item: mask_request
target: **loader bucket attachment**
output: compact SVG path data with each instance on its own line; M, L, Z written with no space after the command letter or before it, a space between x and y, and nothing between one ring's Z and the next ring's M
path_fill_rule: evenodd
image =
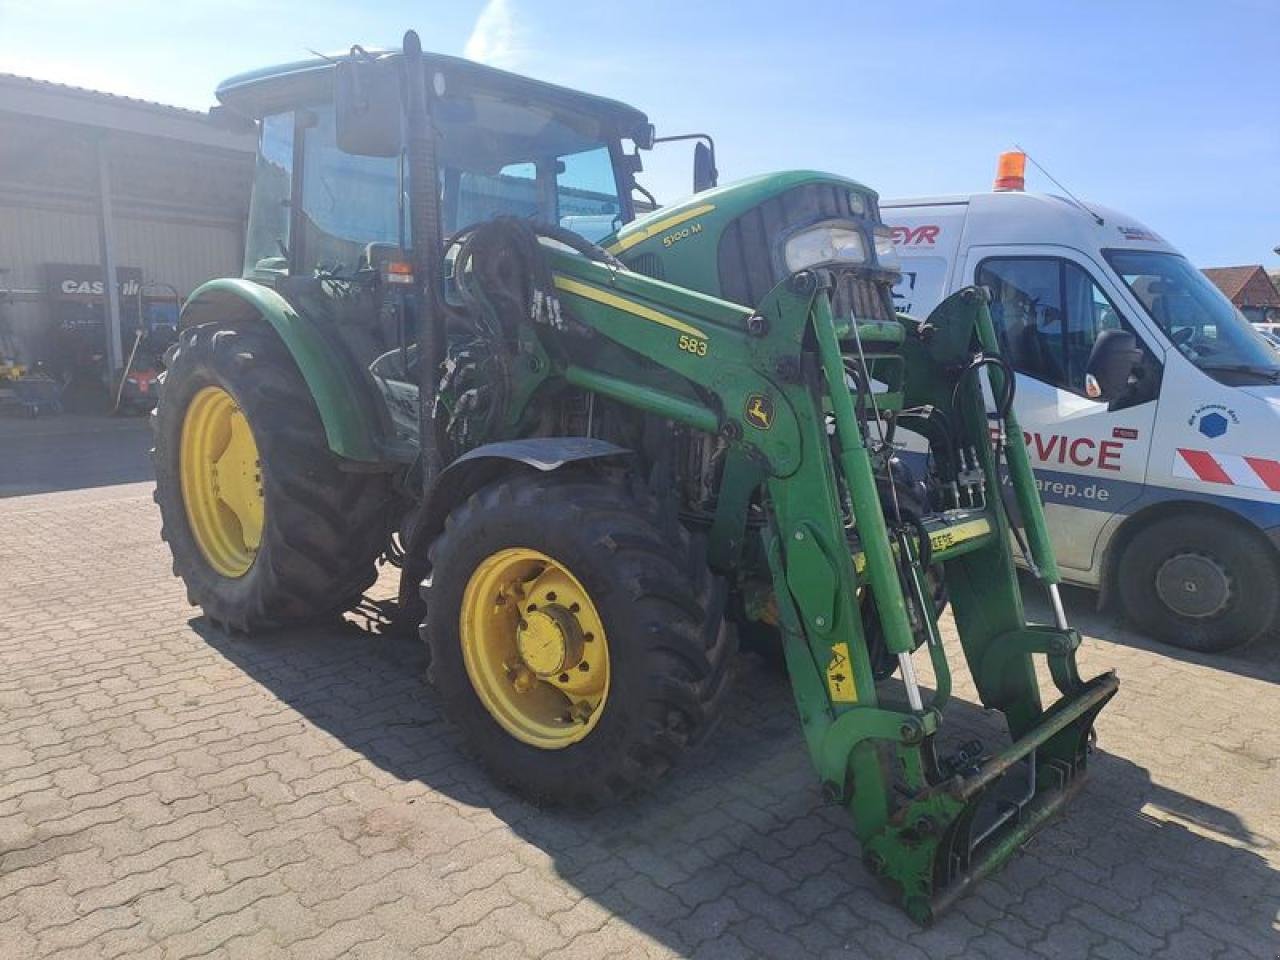
M924 925L932 921L978 882L997 869L1080 789L1091 744L1094 718L1119 688L1114 674L1108 673L1092 680L1048 709L1035 729L1004 750L912 796L881 831L867 842L865 858L868 868L885 882L909 915Z

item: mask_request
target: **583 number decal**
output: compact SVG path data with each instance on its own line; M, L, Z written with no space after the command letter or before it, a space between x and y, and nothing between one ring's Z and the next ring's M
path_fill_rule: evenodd
M686 335L681 335L678 340L679 349L697 356L702 357L707 356L708 350L708 343L706 340Z

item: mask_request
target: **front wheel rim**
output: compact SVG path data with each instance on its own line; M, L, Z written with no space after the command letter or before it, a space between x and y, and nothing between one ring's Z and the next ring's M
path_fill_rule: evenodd
M212 569L223 577L234 579L244 576L252 566L261 543L265 511L261 464L257 445L245 415L232 396L220 386L207 386L198 391L189 402L183 419L179 461L181 487L188 520L195 542Z
M465 668L475 693L486 711L506 732L523 743L545 750L562 749L584 740L601 720L610 687L610 656L604 624L585 587L565 566L543 552L518 546L497 551L481 562L473 572L464 591L460 619L461 644Z
M1156 592L1162 602L1177 615L1190 620L1201 621L1220 616L1231 604L1233 593L1232 577L1224 565L1211 555L1187 551L1169 557L1158 567L1155 578Z

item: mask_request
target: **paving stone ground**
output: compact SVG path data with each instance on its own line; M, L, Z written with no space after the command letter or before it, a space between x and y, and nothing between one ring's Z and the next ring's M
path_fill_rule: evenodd
M1065 816L1036 837L1004 869L929 930L918 928L885 901L863 870L845 812L821 803L784 681L754 657L741 657L735 695L719 732L651 796L592 816L542 811L493 787L465 752L422 681L425 657L415 640L385 636L361 619L262 639L225 637L199 620L169 568L147 482L58 491L59 482L0 504L0 957L130 958L521 957L946 957L1274 958L1280 945L1280 651L1275 644L1212 659L1156 647L1092 611L1090 594L1069 593L1070 613L1088 635L1081 655L1084 673L1116 668L1122 691L1100 719L1090 782ZM990 726L964 681L946 723L960 735Z

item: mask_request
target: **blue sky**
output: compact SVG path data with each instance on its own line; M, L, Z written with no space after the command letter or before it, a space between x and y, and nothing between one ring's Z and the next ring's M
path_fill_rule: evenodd
M1124 211L1161 233L1201 266L1252 263L1280 266L1272 249L1280 243L1280 4L1274 0L987 2L757 2L753 0L658 0L642 4L573 3L556 0L466 0L378 3L134 0L0 0L0 69L196 108L209 106L217 82L241 70L351 45L395 45L406 26L418 28L427 49L470 55L510 69L628 101L648 112L662 134L704 129L716 137L723 180L776 169L812 167L854 176L889 197L988 190L997 153L1019 142L1077 195ZM649 182L666 201L687 190L689 157L673 150L651 162ZM1054 189L1032 170L1030 189Z

